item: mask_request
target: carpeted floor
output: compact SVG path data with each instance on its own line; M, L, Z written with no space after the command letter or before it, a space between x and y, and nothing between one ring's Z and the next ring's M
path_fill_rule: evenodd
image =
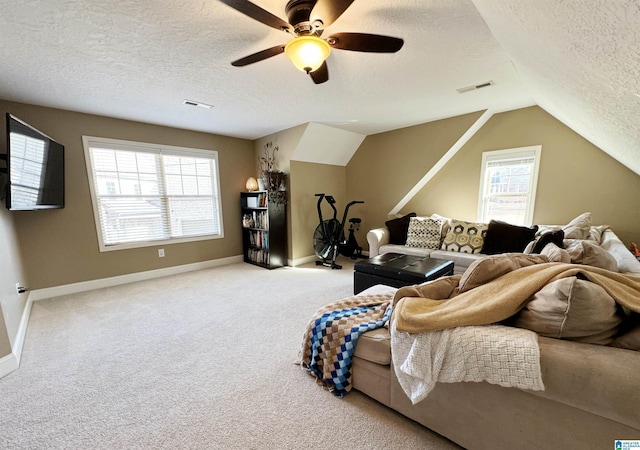
M306 323L317 308L331 301L352 295L352 264L347 260L342 271L307 266L269 271L244 263L34 302L20 368L0 380L0 448L134 449L139 448L253 449L340 448L363 449L451 449L459 447L354 390L341 400L321 388L295 363Z

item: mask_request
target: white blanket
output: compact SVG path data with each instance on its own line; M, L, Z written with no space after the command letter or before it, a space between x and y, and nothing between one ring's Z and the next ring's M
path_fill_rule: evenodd
M414 405L425 398L434 387L436 382L449 383L468 381L476 382L485 381L507 387L515 387L533 390L544 390L540 366L540 357L537 336L534 332L528 330L497 325L459 327L440 331L412 334L397 331L394 320L390 326L391 338L392 358L396 376L405 393L411 400Z

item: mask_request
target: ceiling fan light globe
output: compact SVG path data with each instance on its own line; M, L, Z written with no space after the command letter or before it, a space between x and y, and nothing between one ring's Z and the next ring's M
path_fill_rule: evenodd
M312 72L318 69L330 54L331 47L325 40L315 36L299 36L288 42L285 47L285 53L293 63L296 68L307 73Z

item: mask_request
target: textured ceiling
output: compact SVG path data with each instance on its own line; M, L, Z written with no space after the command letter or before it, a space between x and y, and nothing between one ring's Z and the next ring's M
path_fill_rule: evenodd
M374 54L334 50L328 60L330 81L317 86L282 55L242 68L232 67L229 62L260 50L287 42L289 36L251 19L216 0L110 0L48 0L28 1L0 0L0 95L2 99L253 139L305 123L314 122L366 135L482 109L507 110L536 103L640 174L640 137L637 122L640 112L640 91L638 31L640 23L637 1L538 0L531 2L516 0L357 0L323 35L346 31L367 32L402 37L406 44L397 54ZM253 0L258 5L284 19L285 0ZM459 95L456 89L493 80L494 86ZM186 98L214 105L210 111L181 104Z
M560 2L553 0L519 1L513 0L473 0L496 38L510 56L528 90L540 106L635 172L640 175L640 2L636 0L567 0Z
M308 122L319 122L362 134L370 134L489 107L503 109L534 103L523 88L514 67L469 0L407 1L357 0L323 35L344 31L368 32L402 37L406 44L397 54L375 54L334 50L328 60L330 81L315 86L307 75L295 69L284 54L243 68L232 67L229 62L260 50L287 42L290 36L253 20L216 0L158 0L142 2L138 0L52 0L30 1L0 0L0 65L0 98L253 139ZM285 20L285 0L255 0L256 4ZM455 89L489 80L496 81L492 88L460 95ZM211 111L182 105L184 98L214 105Z

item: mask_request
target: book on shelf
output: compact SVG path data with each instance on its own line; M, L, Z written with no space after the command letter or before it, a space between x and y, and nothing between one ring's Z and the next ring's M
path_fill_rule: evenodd
M253 247L264 248L269 248L269 235L267 231L259 230L252 230L249 234L250 245Z
M254 262L265 264L269 264L269 251L264 249L249 249L247 255L248 259Z
M253 211L252 213L253 225L254 228L259 228L268 229L268 213L265 211Z

